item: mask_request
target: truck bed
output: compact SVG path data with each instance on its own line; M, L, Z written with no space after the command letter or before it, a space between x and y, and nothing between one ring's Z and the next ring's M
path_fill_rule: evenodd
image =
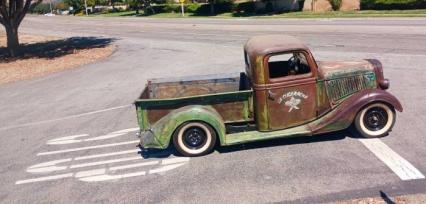
M140 127L147 128L172 111L185 106L194 105L207 105L213 107L222 117L225 123L252 121L252 91L249 85L248 79L244 73L237 74L208 75L179 78L155 79L149 79L147 85L137 101L135 103L137 110Z

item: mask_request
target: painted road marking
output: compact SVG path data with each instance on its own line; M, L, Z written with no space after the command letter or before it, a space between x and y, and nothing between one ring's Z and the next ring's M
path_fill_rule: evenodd
M178 164L173 164L160 167L160 168L149 170L149 174L159 173L163 173L170 170L174 169L181 166L185 164L186 163L176 163Z
M90 141L94 141L103 140L125 135L130 132L134 132L139 130L139 128L128 128L130 129L126 129L110 133L109 133L105 135L95 137L84 139L77 139L82 137L86 137L90 136L88 134L84 134L68 136L52 139L47 142L47 144L52 145L59 145L76 143Z
M128 149L120 151L74 157L70 158L53 160L36 164L27 168L27 172L32 173L50 173L56 171L72 171L64 174L51 175L23 180L16 181L15 184L23 184L32 183L70 178L75 178L81 181L88 182L97 182L102 181L117 180L125 178L154 174L163 174L168 171L175 169L186 164L191 160L187 157L171 158L160 160L152 160L135 163L126 163L135 160L143 160L144 158L138 154L141 149ZM91 146L80 147L69 149L45 152L38 153L37 156L70 153L75 153L81 150L87 150L103 148L128 144L138 143L139 140L130 141ZM120 135L140 130L137 128L129 128L122 130L112 132L105 135L83 139L83 141L107 140ZM73 143L80 138L89 136L86 134L80 134L78 135L67 136L49 140L46 144L53 144L53 143L65 145ZM95 166L100 165L108 165L114 163L120 163L124 161L124 164L113 166L109 166L102 168L97 168L73 172L78 168ZM99 158L121 155L126 154L137 154L137 156L129 156L121 158L101 160ZM90 159L98 159L98 160L90 162L74 164L71 162L88 160ZM134 172L127 172L133 168ZM148 168L144 170L139 168Z
M65 166L58 166L57 164L71 161L71 159L65 159L61 160L57 160L46 162L31 166L27 168L27 172L32 173L42 173L56 171L65 170L69 167Z
M82 160L96 158L112 156L120 155L124 154L137 153L141 150L139 149L134 149L132 150L128 150L116 152L106 153L93 155L77 157L73 160Z
M85 147L68 149L62 150L53 151L45 152L38 153L37 156L48 155L64 153L71 152L79 151L84 150L101 148L108 147L124 145L131 144L139 143L139 140L135 140L131 141L123 142L106 144L102 145L90 146Z
M116 180L124 178L134 177L137 176L141 176L146 175L146 171L138 171L140 172L135 172L126 174L116 175L109 175L105 174L103 175L93 176L81 178L78 180L89 182L95 182L112 180Z
M100 168L102 169L97 169L85 171L81 171L76 173L75 176L77 178L92 176L104 174L106 173L106 169L104 168Z
M65 178L68 178L73 176L73 173L65 173L67 174L62 174L50 176L41 177L37 178L24 180L16 181L15 184L20 184L31 183L43 181L54 180Z
M184 162L188 162L190 160L189 157L176 157L178 158L173 158L162 160L162 164L165 165L177 163Z
M78 142L82 140L76 140L76 138L85 137L90 136L87 134L78 134L80 135L75 135L62 137L54 139L47 141L47 144L51 145L54 144L68 144Z
M425 177L421 172L410 163L402 157L395 152L378 138L372 139L360 139L358 140L378 158L383 162L402 180L424 179Z
M101 161L86 163L79 164L73 165L70 166L70 169L85 167L92 166L101 165L105 164L116 163L125 161L129 161L142 159L143 158L139 155L140 156L128 157L124 158L116 159Z
M77 164L73 165L68 165L60 166L57 164L79 160L82 160L81 157L73 159L73 158L62 159L45 162L34 165L27 168L27 172L32 173L43 173L55 171L59 171L68 169L72 169L85 167L92 166L107 164L136 160L143 159L141 156L135 156L131 157L128 157L108 160ZM166 159L162 160L161 165L166 165L185 162L189 161L189 157L182 157L176 158ZM112 167L111 170L115 170L131 168L149 165L152 164L156 164L160 161L154 161L150 163L149 162L133 164L115 167ZM117 153L103 154L102 156L106 156L115 155L120 152L115 152ZM99 156L101 155L93 155L82 158L87 159L93 158L93 156ZM132 150L130 151L134 153L136 151ZM125 152L131 152L129 151L122 151Z
M110 133L112 134L123 133L127 133L132 132L139 131L140 128L138 127L136 128L130 128L117 131Z
M120 155L124 153L136 153L139 151L136 149L134 150L129 150L120 152L116 152L101 154L86 156L74 158L62 159L45 162L34 165L27 168L27 172L32 173L39 173L57 171L64 170L70 168L77 168L89 166L93 166L112 163L120 162L124 161L128 161L136 159L142 159L142 157L141 156L126 158L111 160L99 161L95 162L78 164L70 166L58 166L58 164L65 163L65 162L78 161L88 159L110 156Z
M154 169L148 170L149 174L161 174L167 171L169 171L184 165L187 164L190 158L172 158L170 159L165 159L161 161L151 161L133 164L127 165L115 166L107 168L101 168L89 170L81 171L75 173L57 174L59 175L48 176L16 181L15 184L20 184L33 183L45 181L56 180L67 178L74 177L82 181L91 182L114 180L138 176L142 176L147 174L146 171L138 171L130 173L118 174L114 174L117 170L121 170L140 167L157 165L161 163L160 167Z
M119 109L128 108L133 106L133 104L129 104L131 105L125 105L108 108L84 113L73 115L68 116L60 118L48 120L41 121L28 123L24 124L8 126L4 127L0 127L0 130L4 130L16 128L25 127L30 126L37 125L54 122L70 119L76 118L84 116L96 114Z
M149 162L145 162L133 164L127 165L118 166L110 167L109 170L113 171L125 169L134 168L143 166L159 164L159 161L151 161Z

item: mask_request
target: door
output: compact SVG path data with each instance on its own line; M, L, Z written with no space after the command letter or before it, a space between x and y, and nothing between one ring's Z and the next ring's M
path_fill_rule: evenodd
M311 69L312 61L308 60L310 55L303 51L293 51L295 52L290 52L275 54L265 58L265 67L266 75L268 78L266 86L267 95L268 123L270 130L279 130L304 124L315 119L317 110L316 99L316 69Z

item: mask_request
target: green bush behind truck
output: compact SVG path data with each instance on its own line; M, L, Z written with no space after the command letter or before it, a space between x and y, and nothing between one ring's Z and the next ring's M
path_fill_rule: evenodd
M211 151L217 142L221 145L229 145L268 139L295 136L308 136L345 129L352 125L363 137L379 137L387 135L394 125L396 117L395 110L402 111L401 103L392 95L384 90L389 87L389 80L383 78L383 68L378 60L343 61L323 62L315 61L310 51L301 41L289 36L270 35L253 37L245 44L244 51L246 72L233 75L213 75L166 79L151 79L140 97L135 103L140 130L141 144L142 148L153 148L166 149L172 141L178 151L185 156L196 156L203 155Z

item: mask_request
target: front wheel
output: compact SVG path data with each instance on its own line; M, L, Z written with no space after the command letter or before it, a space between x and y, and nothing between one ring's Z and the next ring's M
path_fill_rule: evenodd
M210 152L213 148L215 144L216 140L216 133L211 126L203 122L187 122L178 127L173 137L173 141L174 145L178 152L185 156L189 156L191 157L204 155Z
M354 122L355 127L357 131L362 136L368 138L374 138L386 136L392 129L395 122L396 116L395 112L393 108L385 104L381 103L373 103L363 108L357 115Z

